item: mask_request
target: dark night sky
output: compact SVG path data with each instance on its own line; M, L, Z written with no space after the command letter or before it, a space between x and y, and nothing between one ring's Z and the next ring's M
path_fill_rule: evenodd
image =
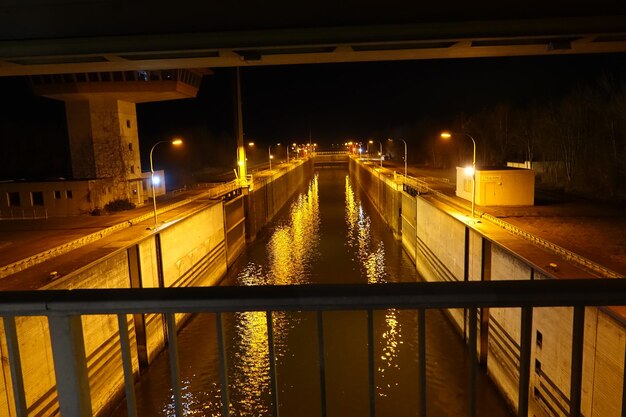
M461 111L469 113L505 100L517 104L558 99L578 84L591 83L604 73L626 74L626 54L601 55L439 60L241 68L245 138L263 144L307 139L310 127L313 141L323 144L343 142L348 138L402 136L411 144L425 139L409 128L419 120L429 116L433 121L433 128L443 128ZM186 140L185 149L174 155L165 151L160 158L164 166L183 163L191 171L214 165L230 166L235 160L233 85L234 69L216 69L213 75L205 76L198 98L194 99L138 105L139 131L142 148L142 165L147 167L147 151L153 142L175 135L182 135ZM0 179L27 176L69 175L69 154L63 104L32 96L21 78L0 78L4 101L13 103L0 114Z

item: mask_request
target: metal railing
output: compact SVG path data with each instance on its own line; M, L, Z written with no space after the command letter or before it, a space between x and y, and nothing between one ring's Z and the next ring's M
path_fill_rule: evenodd
M620 278L621 274L561 246L540 237L488 213L475 210L478 218L485 219L498 226L517 236L527 240L536 245L550 251L591 271L598 274L602 277L611 278ZM410 177L403 179L403 189L414 196L418 194L429 194L446 203L467 210L466 206L455 199L429 186L427 182L422 179Z
M375 416L374 350L373 339L373 311L391 308L417 310L418 366L420 416L426 417L426 309L468 308L469 312L469 342L470 358L468 415L476 416L477 338L477 308L521 307L519 389L518 416L528 417L533 307L573 307L573 328L569 416L581 416L581 392L585 306L626 306L626 280L613 279L597 280L566 280L412 283L357 285L331 285L125 289L107 289L15 292L0 292L0 314L4 320L14 400L18 417L28 415L25 396L15 318L21 316L46 316L49 324L54 366L57 376L57 389L61 416L91 416L89 386L81 321L81 315L116 314L118 319L128 416L137 416L127 314L140 313L163 313L166 318L175 415L184 416L179 371L175 313L217 313L217 343L220 359L222 415L229 416L228 377L222 326L222 312L266 312L268 337L270 385L273 415L278 416L278 406L273 338L273 312L288 311L316 311L318 319L319 366L321 389L322 416L326 416L326 387L324 363L323 311L367 310L368 337L370 416ZM626 411L622 400L622 416Z
M33 219L48 219L48 208L38 208L34 207L32 208L16 208L0 209L0 220L10 220Z

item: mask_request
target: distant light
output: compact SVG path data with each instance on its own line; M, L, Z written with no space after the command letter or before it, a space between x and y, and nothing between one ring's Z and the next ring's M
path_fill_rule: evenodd
M314 143L313 146L316 147L317 145L317 143Z
M273 155L270 155L269 158L272 159L274 158Z
M251 146L255 146L255 143L254 142L250 142L249 141L248 146L253 147Z
M362 153L363 151L360 147L359 149L359 153Z
M239 159L238 164L239 166L243 166L244 165L244 161L240 160Z
M469 166L464 169L465 175L469 176L473 176L474 174L474 168L471 166Z
M451 133L447 132L442 132L440 135L440 137L444 139L448 139L452 137Z
M373 140L368 140L370 141L367 143L372 144L375 142Z
M176 146L182 145L183 142L182 139L174 139L171 143Z
M161 181L161 180L159 176L153 176L152 181L153 184L155 185L159 185Z

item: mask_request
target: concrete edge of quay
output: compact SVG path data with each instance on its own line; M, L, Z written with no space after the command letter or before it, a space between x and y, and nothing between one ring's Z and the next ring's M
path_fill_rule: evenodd
M94 242L116 232L140 223L154 216L153 212L146 213L84 236L80 238L67 242L55 247L20 260L4 266L0 267L0 279L30 267ZM157 214L164 213L190 203L200 198L204 197L209 193L205 192L197 196L179 201L163 207L157 210Z

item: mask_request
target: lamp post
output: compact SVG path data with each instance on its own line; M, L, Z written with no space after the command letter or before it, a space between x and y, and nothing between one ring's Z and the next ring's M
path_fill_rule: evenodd
M182 145L182 140L177 138L172 140L160 141L153 145L150 151L150 158L151 180L151 188L153 200L154 225L156 228L157 222L157 210L156 203L155 184L155 180L153 162L153 152L157 145L164 143L169 143L173 145L178 146Z
M379 143L380 147L380 166L382 169L383 165L383 156L382 149L383 151L382 143L379 141L375 141ZM369 140L369 143L372 144L375 142L373 140Z
M240 176L244 172L246 173L246 177L239 177L239 180L241 187L245 187L248 185L247 180L247 160L248 162L247 153L247 148L256 146L254 142L251 141L247 143L247 147L238 147L238 155L241 148L243 150L241 158L236 162L240 168Z
M272 145L270 144L268 148L269 165L269 169L272 170L272 163L273 155L271 153L271 149ZM275 145L279 146L281 144L279 143Z
M405 164L404 171L405 180L407 177L407 144L405 140L400 138L399 140L401 140L404 144L404 151L405 149L404 156L404 166ZM393 139L389 138L388 141L393 142Z
M471 171L472 181L472 208L471 217L474 218L475 216L475 187L476 165L476 143L473 137L465 132L461 134L468 137L472 140L473 146L473 155ZM444 139L449 139L454 135L449 132L442 132L440 136ZM455 133L456 136L460 134ZM466 174L468 171L466 168Z

